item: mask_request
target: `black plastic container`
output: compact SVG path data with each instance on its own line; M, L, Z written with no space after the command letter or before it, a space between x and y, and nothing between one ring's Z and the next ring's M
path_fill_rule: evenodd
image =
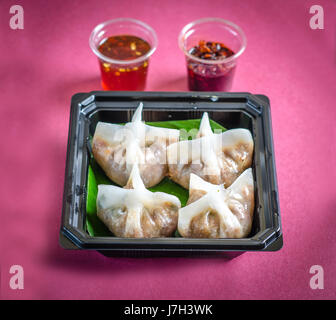
M194 92L98 92L80 93L72 96L63 204L62 221L60 235L60 244L67 249L84 249L97 250L106 255L178 255L223 253L230 258L246 251L275 251L280 249L283 243L278 200L278 194L273 146L269 99L265 96L246 93ZM89 159L88 140L93 134L98 121L116 123L129 122L140 100L144 103L143 120L148 121L183 120L195 118L200 119L204 111L208 112L210 118L228 129L237 128L246 128L251 131L254 141L253 173L255 181L255 209L252 229L248 238L238 239L201 239L169 238L137 239L110 237L91 237L86 231L86 191Z

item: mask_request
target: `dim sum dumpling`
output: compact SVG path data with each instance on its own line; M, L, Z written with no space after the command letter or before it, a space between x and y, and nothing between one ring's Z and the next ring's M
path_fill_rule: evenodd
M126 185L131 171L134 164L138 164L142 179L146 187L150 187L159 183L167 173L168 169L166 155L166 150L168 145L179 140L179 130L154 127L144 124L141 120L142 108L142 104L140 104L133 116L132 121L123 126L122 125L98 122L92 142L92 151L95 159L110 179L114 182L121 186Z
M198 238L240 238L248 236L251 230L254 208L254 184L253 180L252 169L250 168L242 173L231 186L225 189L223 185L214 185L191 173L190 180L189 198L187 205L179 210L178 225L178 231L183 237Z
M100 219L109 229L115 236L122 237L140 238L163 237L169 236L176 230L178 217L178 210L181 206L180 200L175 196L161 192L152 192L146 189L140 176L138 166L134 165L127 184L124 188L110 185L99 185L97 199L97 214Z
M251 166L254 145L252 136L249 130L245 129L233 129L220 133L213 133L210 126L208 114L204 112L198 134L194 140L186 140L171 144L167 149L167 155L169 170L169 176L173 180L188 190L190 174L193 173L214 184L223 184L228 188L233 182L243 171Z

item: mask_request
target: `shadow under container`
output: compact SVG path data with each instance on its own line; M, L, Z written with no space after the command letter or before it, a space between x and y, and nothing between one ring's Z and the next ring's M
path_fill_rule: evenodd
M278 199L278 192L273 145L269 100L264 95L253 95L248 93L184 92L113 92L99 91L88 93L79 93L72 97L67 153L62 219L60 234L60 243L63 248L69 249L96 250L108 256L127 256L134 257L157 256L189 256L206 257L210 255L219 257L232 258L244 252L253 251L276 251L282 247L282 232ZM227 129L240 128L245 128L251 131L254 141L254 151L252 167L255 187L255 208L253 218L252 229L248 237L240 239L223 238L219 239L196 239L176 237L158 238L144 238L136 239L132 238L106 237L91 237L86 230L86 195L89 163L91 156L90 139L93 135L98 121L114 123L129 123L140 101L144 103L143 116L144 121L156 121L198 119L202 117L203 112L208 112L209 117Z
M204 18L188 24L182 30L178 39L179 46L185 55L187 68L188 84L189 90L194 91L230 91L233 81L238 58L244 51L246 47L246 36L240 27L229 21L218 18ZM229 49L235 53L228 57L215 60L202 59L195 56L190 53L191 49L198 45L200 41L222 43Z
M149 59L156 49L158 41L155 31L148 25L138 20L127 18L119 18L102 23L95 27L91 34L89 41L90 46L95 55L97 56L101 73L102 86L104 90L113 90L117 91L124 90L129 91L133 90L138 91L145 90L149 65ZM148 43L150 47L149 51L135 59L129 60L120 60L114 59L103 54L99 51L99 46L110 37L121 36L125 36L125 35L138 37Z

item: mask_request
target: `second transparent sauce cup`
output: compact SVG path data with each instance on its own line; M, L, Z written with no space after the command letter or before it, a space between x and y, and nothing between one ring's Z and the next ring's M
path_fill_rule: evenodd
M191 23L185 26L182 30L179 36L179 46L185 55L188 75L188 82L189 90L194 91L228 91L231 89L237 63L237 58L242 54L246 47L246 38L242 30L237 26L231 22L223 19L215 18L204 18Z

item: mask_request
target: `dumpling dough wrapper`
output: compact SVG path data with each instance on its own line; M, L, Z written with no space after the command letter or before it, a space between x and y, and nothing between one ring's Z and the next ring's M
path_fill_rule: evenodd
M226 188L231 185L235 180L243 171L251 166L254 146L252 135L248 129L233 129L220 133L213 133L210 124L208 114L204 113L201 122L198 134L194 140L185 140L169 145L167 149L167 155L169 170L169 175L171 179L188 190L190 174L195 174L199 176L203 179L214 184L224 184Z
M156 185L164 178L168 171L166 151L168 145L179 141L179 130L155 127L144 124L141 119L143 105L141 103L134 114L131 122L122 125L98 122L92 142L92 151L95 159L110 179L114 182L121 186L125 186L129 178L133 165L138 164L141 177L146 187L150 187Z
M152 192L146 189L140 176L138 166L134 165L129 179L126 186L123 188L111 185L99 185L97 199L97 214L100 219L109 229L116 237L142 238L163 237L171 236L177 227L178 211L181 206L180 200L175 196L161 192Z
M251 167L242 173L231 186L225 189L223 185L214 185L191 173L190 180L189 198L187 205L179 210L178 225L178 231L183 237L194 238L240 238L247 237L251 230L253 218L254 206L254 184L252 170Z

